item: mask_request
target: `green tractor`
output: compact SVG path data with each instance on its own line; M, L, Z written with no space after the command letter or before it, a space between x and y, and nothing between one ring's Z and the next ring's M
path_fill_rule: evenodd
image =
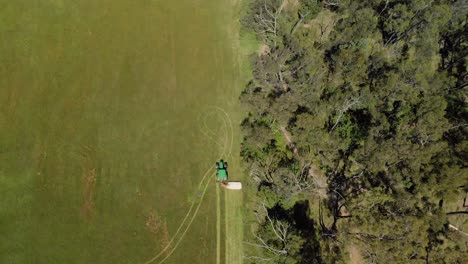
M220 185L221 187L232 190L241 190L242 186L241 182L236 182L228 181L228 173L227 169L229 164L221 159L219 162L216 162L216 168L217 172L216 173L217 181Z
M220 183L226 184L228 180L228 173L227 169L229 164L221 159L220 162L216 162L217 178L217 182Z

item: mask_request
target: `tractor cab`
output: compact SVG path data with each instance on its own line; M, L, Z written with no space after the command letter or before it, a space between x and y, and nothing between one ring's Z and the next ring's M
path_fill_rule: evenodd
M219 162L216 162L217 178L217 182L226 183L228 180L228 173L227 169L229 164L221 159Z

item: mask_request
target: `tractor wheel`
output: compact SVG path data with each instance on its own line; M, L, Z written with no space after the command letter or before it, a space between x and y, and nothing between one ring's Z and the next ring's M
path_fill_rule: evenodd
M224 166L227 170L228 166L228 162L225 162L224 165Z

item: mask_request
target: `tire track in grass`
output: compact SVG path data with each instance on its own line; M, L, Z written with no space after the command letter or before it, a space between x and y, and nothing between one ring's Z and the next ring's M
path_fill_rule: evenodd
M209 180L206 184L199 203L191 219L186 228L182 234L180 238L172 249L165 258L164 258L158 263L160 264L162 263L169 258L176 249L181 242L182 242L183 238L189 229L195 218L199 210L202 203L203 198L209 185ZM212 107L222 112L224 112L223 113L228 121L229 125L229 133L226 133L231 135L231 138L227 140L230 141L229 146L229 150L226 154L226 156L231 156L233 144L233 131L232 121L228 113L223 109L219 107Z
M190 220L187 225L185 229L181 234L174 246L172 246L178 235L181 231L187 220L190 216L193 209L197 201L195 199L192 203L182 222L179 226L169 243L159 253L149 260L143 263L148 264L153 262L163 255L167 250L172 248L162 260L158 262L160 264L167 260L177 248L183 239L192 224L194 220L197 215L210 182L209 180L204 183L207 176L211 174L213 167L210 167L205 173L199 183L198 188L204 185L203 191L200 197L199 202L194 211ZM230 134L230 138L226 138L226 142L225 142L221 156L219 159L225 155L227 156L231 156L232 149L233 145L233 129L232 120L227 112L223 109L219 107L209 107L215 109L222 112L225 117L226 118L222 118L226 130L226 134ZM213 141L219 146L221 146L214 137L216 137L216 133L211 129L207 126L206 121L207 114L204 115L203 123L204 127L201 129L203 134Z
M217 249L216 256L216 263L219 264L220 264L220 254L221 248L220 250L221 236L221 221L220 194L220 188L218 184L216 186L216 204L217 202L216 211L216 219L217 217L216 228L217 232L216 239L216 251Z
M144 264L148 264L154 261L158 258L171 247L174 242L174 241L182 229L185 223L189 217L196 203L196 200L194 200L191 205L182 222L179 226L169 243L167 244L165 248L161 250L158 254L146 262ZM212 167L211 166L205 173L200 181L198 187L198 191L203 186L205 186L204 190L200 199L200 204L202 200L209 183L209 181L203 185L203 183L208 175L211 173ZM216 135L206 124L206 119L207 115L205 115L205 120L204 118L202 122L204 126L203 128L200 128L202 132L207 138L211 138L215 135ZM223 153L224 155L225 150L226 150L224 146L222 154ZM199 117L196 119L200 119L200 115ZM209 134L211 133L212 135Z
M154 261L165 253L171 247L174 242L174 241L182 229L185 224L187 220L190 216L193 209L197 201L193 201L189 209L181 223L169 242L166 246L166 247L162 249L159 253L149 260L143 263L148 264L154 262ZM210 174L212 169L211 167L210 169L206 171L203 177L200 182L199 186L200 188L202 184L205 180L206 176ZM203 198L204 194L204 192L203 191L202 196L200 199L200 203ZM204 191L205 191L207 186L209 182L206 182L208 183L203 186L205 186Z
M229 121L230 129L230 144L229 151L227 156L232 159L232 151L234 140L234 129L232 123L233 123L231 118L229 114L223 109L219 107L215 107L220 111L224 113L225 118ZM217 195L217 199L218 201L217 206L217 210L219 210L219 214L217 214L217 224L219 224L219 228L217 228L217 256L220 256L221 230L221 220L220 209L221 211L220 204L220 197L218 192ZM227 214L228 212L226 196L227 192L224 192L225 198L225 216L224 214L225 222L224 220L225 228L225 234L227 235L228 222L227 221ZM228 264L226 260L226 259L228 255L226 251L227 251L229 247L227 243L225 243L225 255L224 253L225 259L224 263ZM220 264L220 259L218 260L217 258L217 264Z
M163 250L162 250L155 256L146 262L145 264L151 263L164 254L172 245L174 241L182 229L185 223L189 217L196 203L196 200L194 200L191 205L182 222L179 226L175 233L170 241ZM195 217L198 212L198 208L199 208L207 189L209 184L209 180L203 185L203 183L207 176L211 174L212 167L210 167L205 173L200 181L198 187L198 191L203 186L204 186L203 191L200 198L199 203L194 214ZM200 128L203 133L207 138L212 139L216 135L206 124L206 120L207 114L202 122L204 126L203 128ZM182 234L180 239L176 242L176 246L172 248L168 255L159 263L161 263L169 256L170 256L175 249L178 245L185 234L186 230ZM225 153L226 149L224 146L221 157ZM193 220L194 216L190 221L189 227Z

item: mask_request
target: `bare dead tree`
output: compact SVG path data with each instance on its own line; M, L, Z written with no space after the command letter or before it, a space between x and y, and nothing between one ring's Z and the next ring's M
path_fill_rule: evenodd
M278 221L273 222L271 218L265 205L265 202L261 202L263 203L261 204L265 212L267 218L269 222L274 233L278 239L284 243L286 240L288 233L289 226L287 225L285 225Z
M265 0L263 6L255 16L255 19L259 26L257 31L261 35L266 39L272 38L274 46L276 47L276 37L278 33L278 19L280 15L282 9L282 5L278 6L277 7L269 3Z
M302 194L317 193L320 195L320 189L327 189L326 183L321 181L318 177L314 177L311 173L311 165L312 164L308 163L303 166L299 173L293 175L294 184L292 185L293 189L292 196L294 196L300 193Z
M274 259L275 258L269 257L271 258L256 256L243 256L244 259L255 259L256 261L267 262L268 262Z
M340 5L339 0L334 0L336 1L325 1L324 4L326 6L338 6Z
M457 227L451 224L449 224L449 228L457 231L466 236L468 236L468 233L465 233L465 232L461 230Z
M274 254L275 255L286 255L287 253L288 252L284 249L278 249L274 247L269 245L259 236L255 234L253 234L255 237L260 243L261 244L253 243L245 241L242 243L249 245L265 249Z
M461 127L465 127L468 126L468 124L466 123L464 124L456 125L451 127L447 129L447 131Z
M381 14L387 9L389 2L389 0L386 0L384 8L379 12L379 15L383 15Z
M342 106L339 110L339 113L336 119L335 123L331 129L331 131L333 131L339 123L339 122L343 115L345 113L349 110L354 106L358 104L360 104L360 97L354 98L346 98Z
M335 26L337 21L338 20L334 19L333 20L325 25L324 23L320 23L318 24L320 28L320 36L319 41L321 47L322 44L322 39L327 31L328 31L330 27L332 30Z
M265 262L274 261L278 259L278 257L285 256L289 253L286 247L288 243L289 225L275 219L272 219L264 202L259 203L259 205L263 210L264 218L266 222L263 222L270 226L273 232L275 237L281 242L280 245L272 245L266 240L259 235L253 232L252 234L257 241L253 242L243 241L244 244L252 246L263 249L268 252L271 256L244 256L244 259L253 259L257 261ZM254 211L257 217L259 218L262 216L259 216L262 212Z
M251 166L249 175L252 180L258 184L262 182L274 183L275 181L272 174L271 173L271 167L272 169L274 163L277 158L275 155L270 155L272 156L268 156L264 162L256 162Z
M268 182L272 182L271 176L270 178L269 175L262 170L256 167L252 167L249 174L251 180L252 179L255 183L259 184L264 181Z
M419 143L421 146L425 146L426 144L430 142L430 134L426 133L427 132L422 132L418 137Z
M311 12L310 10L307 10L307 12L301 12L299 9L298 15L299 13L299 18L297 22L295 24L291 31L291 34L293 34L296 30L302 23L305 19ZM317 4L317 0L314 0L314 3Z
M266 250L275 256L275 257L268 257L252 256L247 256L243 258L250 259L257 259L265 261L269 261L275 259L276 255L277 256L285 255L288 253L286 249L278 249L275 247L267 244L267 242L259 236L257 234L253 233L254 237L256 238L259 243L253 243L245 241L243 243L248 245L257 247Z

